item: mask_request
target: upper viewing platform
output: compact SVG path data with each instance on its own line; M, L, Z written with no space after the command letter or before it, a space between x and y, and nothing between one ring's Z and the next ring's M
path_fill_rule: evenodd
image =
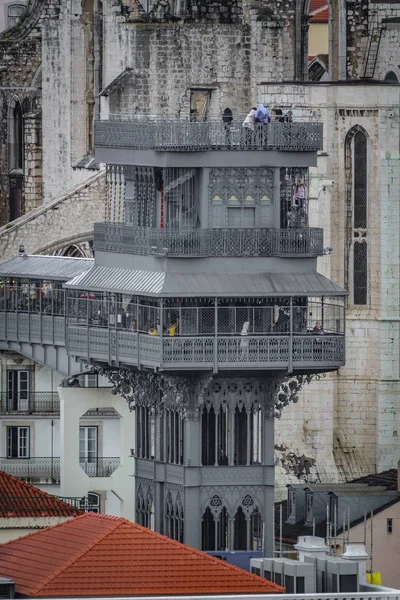
M108 120L100 120L95 122L95 142L96 150L103 148L180 152L233 151L274 151L297 152L315 152L322 150L323 138L323 123L302 121L286 122L272 121L267 124L255 123L254 129L243 128L243 118L233 118L229 123L223 120L191 121L174 120L168 117L110 115Z

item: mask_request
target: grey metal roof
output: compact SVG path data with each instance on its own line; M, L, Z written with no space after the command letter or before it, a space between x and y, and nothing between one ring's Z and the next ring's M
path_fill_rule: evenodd
M77 258L58 256L32 255L26 255L24 256L19 256L10 260L0 264L0 276L24 278L30 278L56 280L65 281L91 268L94 264L94 259Z
M89 271L81 274L67 282L64 287L94 291L111 291L119 293L190 297L213 296L227 297L232 296L280 296L284 295L333 296L346 296L346 291L320 274L316 273L293 274L285 273L196 273L192 274L184 273L148 271L123 269L99 266L95 266Z

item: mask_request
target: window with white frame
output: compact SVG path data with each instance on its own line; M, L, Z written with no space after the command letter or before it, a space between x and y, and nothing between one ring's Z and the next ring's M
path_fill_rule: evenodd
M7 7L7 23L8 29L18 24L21 20L26 10L25 5L21 4L12 4Z
M79 429L79 459L80 463L96 463L98 456L98 428L95 426L81 426Z
M9 426L7 429L7 458L30 458L30 427L26 426Z
M24 410L28 410L29 390L29 370L24 370L16 369L7 371L7 410L11 411Z

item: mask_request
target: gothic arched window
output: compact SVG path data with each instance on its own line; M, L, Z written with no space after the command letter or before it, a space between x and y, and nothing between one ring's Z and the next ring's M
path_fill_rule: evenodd
M263 523L261 515L259 511L258 507L255 507L250 520L250 534L251 550L256 551L262 551L263 547Z
M352 291L352 300L354 305L366 305L368 301L368 148L366 132L360 127L356 126L347 134L345 146L345 162L347 181L348 220L347 225L348 236L347 273L347 285Z
M247 550L247 523L245 515L243 511L242 507L239 507L235 515L234 524L234 550Z
M213 515L209 506L203 514L202 523L202 551L210 551L215 550L215 523Z
M386 75L384 81L388 83L399 83L399 81L397 76L395 72L391 71L389 71Z
M237 406L235 410L234 417L234 440L235 448L234 461L235 465L247 465L247 424L248 416L246 411L243 406L239 407Z
M146 512L145 507L145 502L143 490L141 484L138 489L136 501L136 522L141 525L145 527L145 516Z

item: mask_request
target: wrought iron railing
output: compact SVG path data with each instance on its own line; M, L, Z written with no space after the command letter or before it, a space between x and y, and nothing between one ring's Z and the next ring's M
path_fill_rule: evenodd
M320 335L311 332L299 335L279 334L240 336L242 335L192 336L160 337L124 331L90 328L90 335L86 335L86 329L78 326L68 325L68 347L71 354L88 360L95 359L107 362L119 362L139 366L157 367L167 369L185 368L224 369L251 367L259 369L289 368L312 368L316 367L337 368L345 363L345 339L343 334Z
M60 402L58 392L29 392L15 394L7 392L0 392L0 414L12 413L23 414L59 414L60 410Z
M230 228L183 230L174 230L130 227L121 223L95 223L95 229L94 244L95 250L137 254L138 255L152 255L188 257L215 256L235 257L244 256L291 256L295 257L304 256L323 256L323 229L319 228L284 229L250 228L245 229Z
M90 477L110 477L119 466L120 464L120 457L96 457L92 459L79 459L80 466L85 473Z
M323 136L323 123L307 122L296 122L288 123L272 122L268 125L256 124L253 131L242 127L242 122L235 122L228 124L221 121L214 122L150 121L145 119L141 120L126 120L118 120L96 121L95 126L95 146L100 147L152 150L190 151L225 150L271 150L294 151L309 151L313 152L322 150Z
M0 457L0 469L14 476L25 480L32 483L39 483L43 482L60 483L60 457L41 457L19 458L12 458Z

